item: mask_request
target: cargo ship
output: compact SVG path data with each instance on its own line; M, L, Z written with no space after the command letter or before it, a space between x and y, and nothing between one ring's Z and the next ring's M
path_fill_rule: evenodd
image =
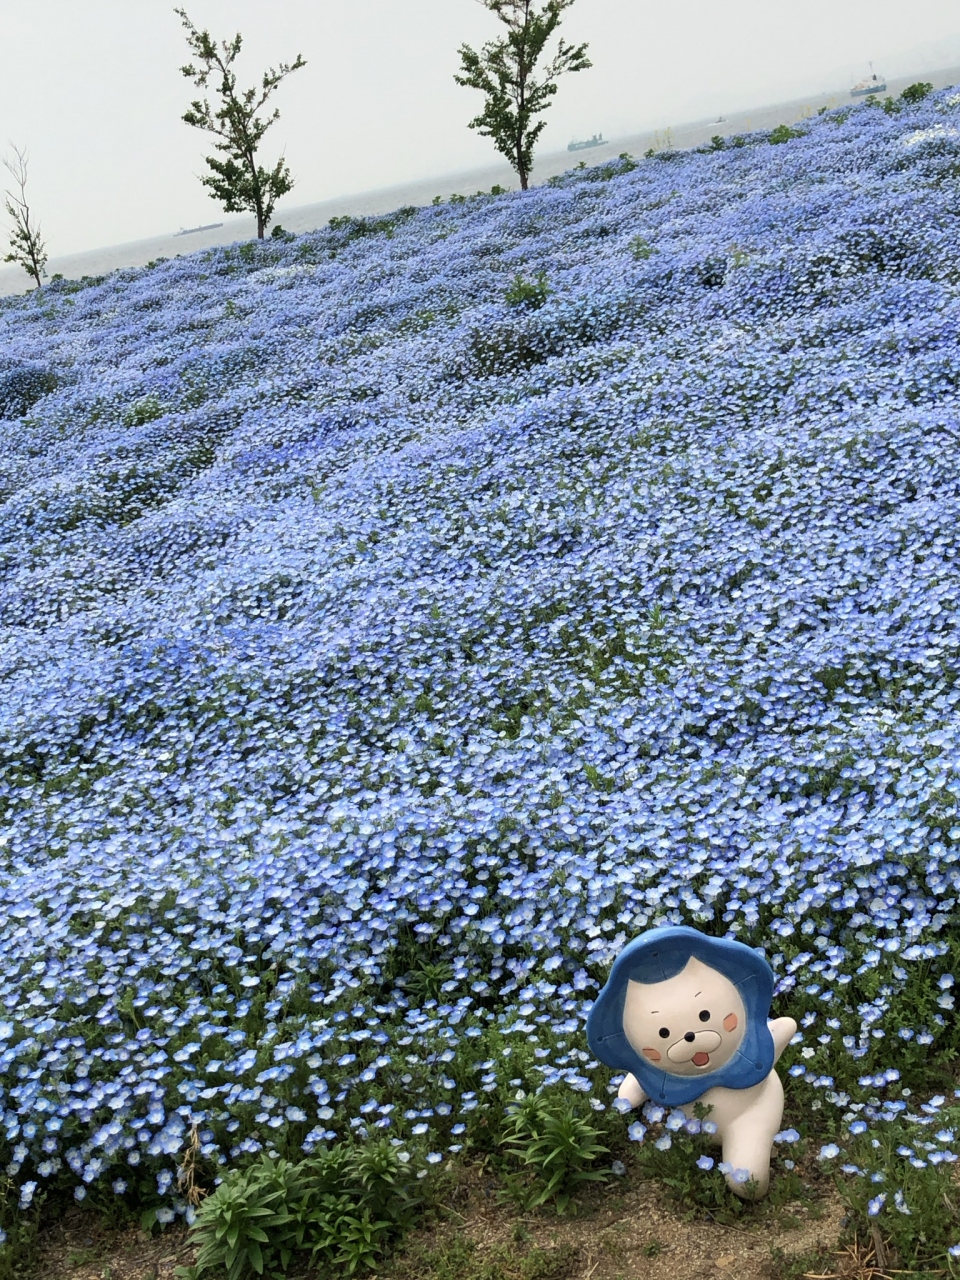
M591 139L585 140L574 140L569 143L567 149L571 152L596 147L601 145L605 145L606 140L604 140L602 134L595 134Z
M873 68L871 62L871 76L856 83L850 91L850 95L854 97L859 96L865 96L885 91L887 87L884 78L873 73Z
M190 228L181 228L175 235L180 236L187 235L218 228L223 226L222 221L217 223L207 224Z

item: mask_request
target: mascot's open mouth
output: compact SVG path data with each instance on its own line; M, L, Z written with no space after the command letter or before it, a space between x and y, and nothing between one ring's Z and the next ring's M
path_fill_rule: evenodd
M705 1067L709 1062L710 1058L708 1053L701 1051L693 1055L692 1060L693 1064L698 1067Z

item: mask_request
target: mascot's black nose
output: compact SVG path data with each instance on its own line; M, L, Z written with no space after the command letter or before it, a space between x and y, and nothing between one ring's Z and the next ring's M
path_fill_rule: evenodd
M684 1036L684 1040L688 1042L693 1042L695 1038L695 1033L688 1031Z

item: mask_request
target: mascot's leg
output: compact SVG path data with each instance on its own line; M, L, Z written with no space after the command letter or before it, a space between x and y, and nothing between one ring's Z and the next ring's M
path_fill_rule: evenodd
M618 1093L618 1097L627 1101L631 1107L637 1107L647 1100L647 1095L633 1074L628 1074L620 1086Z
M727 1184L734 1193L744 1199L758 1198L766 1194L769 1186L769 1169L774 1135L778 1132L782 1119L784 1098L781 1081L774 1070L762 1084L752 1089L743 1091L742 1098L744 1105L735 1115L731 1114L722 1128L723 1160L732 1167L726 1177ZM737 1181L735 1173L746 1169L749 1174L749 1184Z

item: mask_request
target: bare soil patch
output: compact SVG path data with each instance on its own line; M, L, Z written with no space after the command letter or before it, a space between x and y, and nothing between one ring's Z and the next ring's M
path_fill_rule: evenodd
M501 1201L499 1182L491 1175L467 1167L452 1175L436 1216L409 1237L379 1273L379 1280L690 1280L726 1276L742 1280L776 1280L802 1276L809 1267L820 1272L839 1270L842 1205L831 1189L818 1189L817 1197L773 1208L760 1204L734 1225L679 1211L656 1182L625 1178L594 1193L578 1206L578 1213L559 1216L550 1210L524 1213ZM71 1209L62 1221L44 1230L29 1280L172 1280L177 1266L189 1265L195 1258L184 1226L174 1226L153 1237L134 1227L112 1231L97 1225L90 1215Z

